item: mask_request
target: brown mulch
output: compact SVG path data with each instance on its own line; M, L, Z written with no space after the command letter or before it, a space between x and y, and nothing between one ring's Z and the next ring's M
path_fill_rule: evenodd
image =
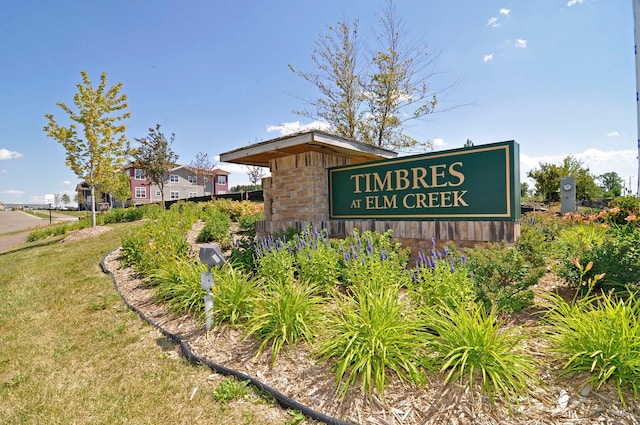
M246 340L240 329L220 327L206 333L203 325L188 317L176 317L168 313L164 306L153 301L153 292L131 269L121 267L119 249L105 257L105 266L113 273L115 285L126 300L153 322L185 341L197 356L252 376L316 411L350 422L361 424L480 424L640 424L640 406L634 406L631 392L624 393L631 405L625 408L619 400L615 386L608 385L596 390L585 384L586 376L574 377L558 377L560 364L549 355L545 341L537 335L538 316L535 308L516 314L509 323L522 326L522 331L529 334L524 349L543 365L540 369L540 384L531 389L531 395L512 405L500 399L493 407L487 396L458 383L444 384L442 375L429 375L426 384L418 388L406 385L391 377L383 395L363 395L358 387L350 389L343 401L336 399L334 376L328 364L317 362L306 347L297 347L278 357L273 367L268 352L256 358L257 345L251 340ZM567 289L548 273L538 285L537 292ZM189 238L194 239L195 230Z
M76 231L70 232L68 236L61 240L62 243L72 241L76 241L81 240L92 237L97 236L112 230L112 228L107 226L96 226L94 227L87 227Z

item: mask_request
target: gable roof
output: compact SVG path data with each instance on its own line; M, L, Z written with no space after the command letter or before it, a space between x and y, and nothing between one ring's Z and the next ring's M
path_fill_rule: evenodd
M321 131L311 130L292 134L251 145L220 154L220 161L256 166L269 167L269 160L277 158L312 151L323 153L330 153L350 158L355 163L396 157L397 153L393 151Z

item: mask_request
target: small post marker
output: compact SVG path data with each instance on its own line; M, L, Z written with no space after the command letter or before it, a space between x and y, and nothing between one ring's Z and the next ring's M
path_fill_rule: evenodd
M213 316L214 308L212 290L214 282L213 276L211 270L213 266L224 265L226 261L222 253L218 244L209 244L201 247L199 253L199 260L208 266L208 271L201 273L201 288L207 292L204 297L205 315L205 324L207 333L213 325Z

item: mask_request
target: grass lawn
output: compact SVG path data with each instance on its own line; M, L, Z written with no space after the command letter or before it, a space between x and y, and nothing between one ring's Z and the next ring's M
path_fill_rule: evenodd
M221 400L219 386L223 379L205 367L191 365L176 355L175 347L158 332L125 307L114 288L110 277L100 272L99 261L103 255L119 245L124 232L134 224L113 225L114 230L93 238L72 242L58 243L63 237L54 237L24 245L0 256L0 417L3 424L281 424L291 421L291 416L253 392L233 401Z

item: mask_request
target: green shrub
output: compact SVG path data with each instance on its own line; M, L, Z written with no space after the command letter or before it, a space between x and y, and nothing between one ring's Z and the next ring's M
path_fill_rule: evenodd
M52 236L63 235L69 231L81 228L77 225L70 225L66 223L62 223L44 227L41 227L31 231L27 237L25 242L31 242L42 239Z
M204 226L197 237L197 242L216 242L220 245L222 249L227 249L231 247L232 240L230 231L231 223L231 219L224 212L216 211L210 211L206 214Z
M241 230L248 232L251 237L255 236L255 222L264 220L264 211L260 211L255 213L242 215L238 219L238 223Z
M360 378L362 391L370 393L375 389L379 394L383 393L387 372L392 372L400 378L415 383L423 383L424 377L418 367L423 349L423 342L424 323L418 319L413 309L407 310L406 305L399 298L399 288L392 284L375 288L363 283L355 288L355 296L339 295L337 308L330 310L327 314L327 323L325 332L318 349L318 356L324 360L334 360L335 377L339 396L344 397L348 389Z
M295 236L292 242L295 252L295 263L297 267L299 280L303 282L311 282L317 285L323 293L328 293L335 287L338 282L339 274L339 253L332 247L325 230L320 232L307 228L305 231Z
M474 280L476 293L476 299L488 309L494 308L498 311L514 312L532 304L534 294L530 287L536 284L545 271L544 267L535 267L525 261L523 257L517 249L507 247L503 244L490 243L486 245L473 248L468 251L468 266Z
M529 392L531 383L535 382L535 369L533 359L520 351L519 346L523 333L519 327L505 328L493 308L488 314L482 305L475 304L460 306L451 306L443 303L439 308L435 307L424 311L425 319L433 331L427 343L430 354L428 360L442 372L447 372L446 382L456 381L467 382L471 390L479 379L483 390L494 403L496 394L512 401Z
M432 250L427 257L420 251L415 271L413 275L411 289L412 296L417 305L424 307L438 305L442 303L452 306L458 306L473 303L475 295L473 282L466 267L466 257L462 255L461 260L456 260L455 256L447 249L442 255L439 251Z
M201 273L207 271L206 266L198 261L183 259L177 259L176 261L163 263L159 267L149 274L156 299L161 302L166 302L169 310L173 313L178 314L189 314L202 319L204 312L204 298L205 292L201 287Z
M376 288L389 285L402 286L408 286L411 276L406 269L409 249L402 249L401 244L391 242L391 231L381 234L368 231L360 235L356 229L352 236L339 241L339 248L342 254L340 281L347 286L357 286L361 284Z
M550 258L549 247L550 243L556 236L546 232L546 227L541 222L532 217L522 221L520 237L516 243L516 247L528 263L536 267L546 266Z
M190 247L186 237L186 233L197 219L197 214L193 214L194 210L189 211L183 206L164 211L155 218L147 221L140 227L130 230L123 238L121 251L124 264L132 267L139 273L146 274L158 268L164 263L175 261L175 258L186 258L190 251Z
M235 267L243 269L247 273L254 272L256 267L255 256L256 255L255 251L256 245L253 243L245 240L237 242L232 248L229 260L231 264Z
M606 275L597 283L605 292L612 290L625 293L627 290L640 289L640 229L636 227L627 226L618 229L613 234L605 243L595 248L593 255L594 268L589 276L596 275L603 273Z
M583 372L591 374L590 381L595 388L599 388L608 381L615 382L620 400L626 404L622 389L629 388L633 391L634 400L637 400L640 389L640 300L637 293L631 293L625 300L617 299L611 295L591 295L577 300L572 304L567 303L563 298L556 294L546 297L551 307L544 318L546 325L545 330L552 350L562 356L565 361L563 368L565 374L575 374Z
M259 356L268 346L271 350L271 364L275 363L277 357L285 346L292 346L302 341L312 341L315 337L323 316L322 307L323 299L318 294L317 288L313 285L308 283L303 284L293 280L286 281L270 280L259 295L253 312L247 323L248 336L253 336L261 342L256 355Z
M246 273L235 270L231 264L227 264L226 266L214 269L214 284L213 288L214 300L214 318L217 323L228 323L231 325L237 325L245 322L254 310L258 293L259 280Z
M272 236L264 238L256 243L255 256L256 271L257 275L265 279L273 280L277 280L281 282L289 282L293 280L295 276L294 256L285 242L281 239L276 239Z
M640 208L638 197L634 196L624 196L612 199L608 206L607 217L609 221L618 225L624 225L630 222L626 219L630 216L638 216Z
M555 259L553 270L556 275L564 279L576 288L581 284L579 274L573 263L573 259L578 258L585 263L595 260L596 249L603 245L607 239L609 230L598 225L589 223L591 224L579 224L566 228L559 234L552 247ZM587 278L593 277L596 273L594 269L587 276Z

